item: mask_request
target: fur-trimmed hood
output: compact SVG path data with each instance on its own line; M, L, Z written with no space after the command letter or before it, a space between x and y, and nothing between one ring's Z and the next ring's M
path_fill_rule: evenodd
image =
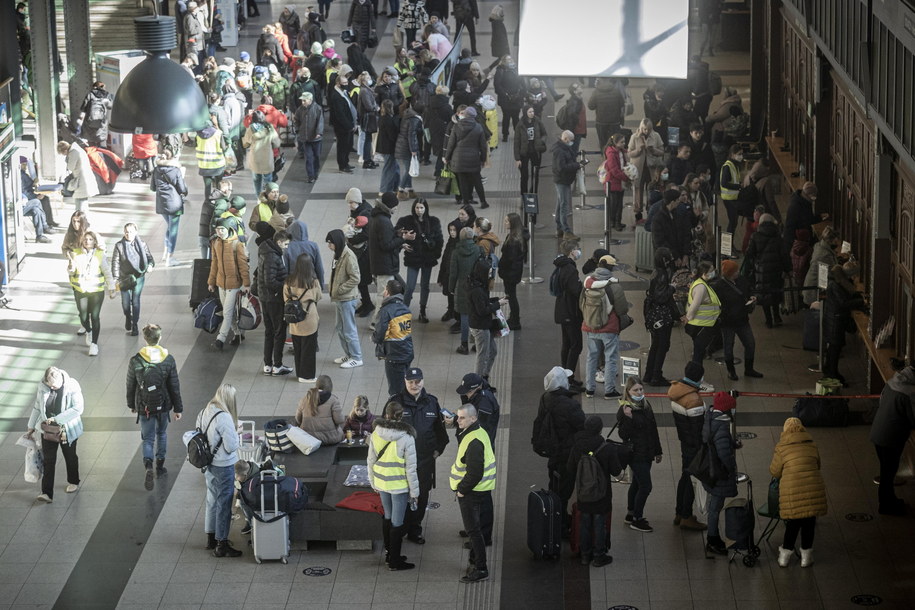
M386 441L394 441L406 435L416 438L416 431L410 424L400 421L383 418L376 418L374 432L382 439Z

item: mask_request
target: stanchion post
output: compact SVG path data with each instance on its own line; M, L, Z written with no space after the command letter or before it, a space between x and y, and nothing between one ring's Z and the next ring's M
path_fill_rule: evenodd
M530 284L536 284L544 282L543 278L535 276L533 271L534 263L534 232L535 228L533 219L539 212L539 199L537 193L526 193L522 195L522 202L523 208L528 220L528 229L530 238L528 246L528 277L521 280Z

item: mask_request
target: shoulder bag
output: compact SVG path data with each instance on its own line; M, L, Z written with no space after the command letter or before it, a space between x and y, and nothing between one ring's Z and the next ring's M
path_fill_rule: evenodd
M41 422L42 439L51 442L60 443L63 439L63 431L62 426L52 419L48 419L48 420Z

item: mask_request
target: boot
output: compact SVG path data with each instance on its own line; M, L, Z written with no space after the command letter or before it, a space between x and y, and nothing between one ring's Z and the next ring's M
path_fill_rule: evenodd
M458 348L456 349L456 353L460 354L465 355L469 354L468 342L462 342Z
M207 543L205 548L208 550L212 550L216 549L217 545L217 541L214 533L207 533Z
M814 564L813 556L813 552L812 548L808 549L804 549L800 549L801 556L801 560L800 564L803 569L810 566Z
M734 381L739 380L735 369L734 360L726 360L727 375L730 380Z
M215 557L238 557L242 555L242 551L234 548L228 540L218 540L216 549L212 552Z
M688 517L684 518L677 517L675 520L675 525L679 525L680 528L689 530L702 531L707 529L707 525L699 521L693 514ZM678 518L679 522L676 522Z
M132 318L130 315L126 315L125 318L125 330L129 332L132 328L133 322Z
M391 524L391 519L383 519L382 533L383 535L383 546L385 553L385 562L387 563L389 560L390 536Z
M759 373L758 371L754 370L754 359L745 359L745 369L744 373L746 377L757 378L762 378L763 374Z
M415 565L407 562L401 554L402 542L407 529L403 526L398 527L391 527L390 532L390 540L388 569L391 571L397 571L413 569Z
M156 475L161 476L167 474L167 470L164 466L164 459L156 459Z
M727 549L722 539L718 536L707 536L707 543L705 548L706 554L727 555Z
M417 321L421 323L428 323L429 321L428 317L427 317L425 308L423 307L422 307L418 318Z
M793 549L786 549L779 545L778 550L778 565L783 568L788 567L791 555L794 553Z
M132 322L132 326L130 332L130 336L138 336L139 332L138 326L137 322Z
M441 318L441 322L446 322L453 319L455 314L453 310L449 309L448 308Z
M144 459L145 471L145 479L144 486L147 491L153 490L155 482L153 468L153 460L149 458Z

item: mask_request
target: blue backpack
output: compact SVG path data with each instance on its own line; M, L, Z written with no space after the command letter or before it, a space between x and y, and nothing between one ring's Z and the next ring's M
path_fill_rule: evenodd
M215 333L221 325L223 320L222 307L221 301L217 297L213 296L207 298L198 305L194 312L194 327L209 333Z

